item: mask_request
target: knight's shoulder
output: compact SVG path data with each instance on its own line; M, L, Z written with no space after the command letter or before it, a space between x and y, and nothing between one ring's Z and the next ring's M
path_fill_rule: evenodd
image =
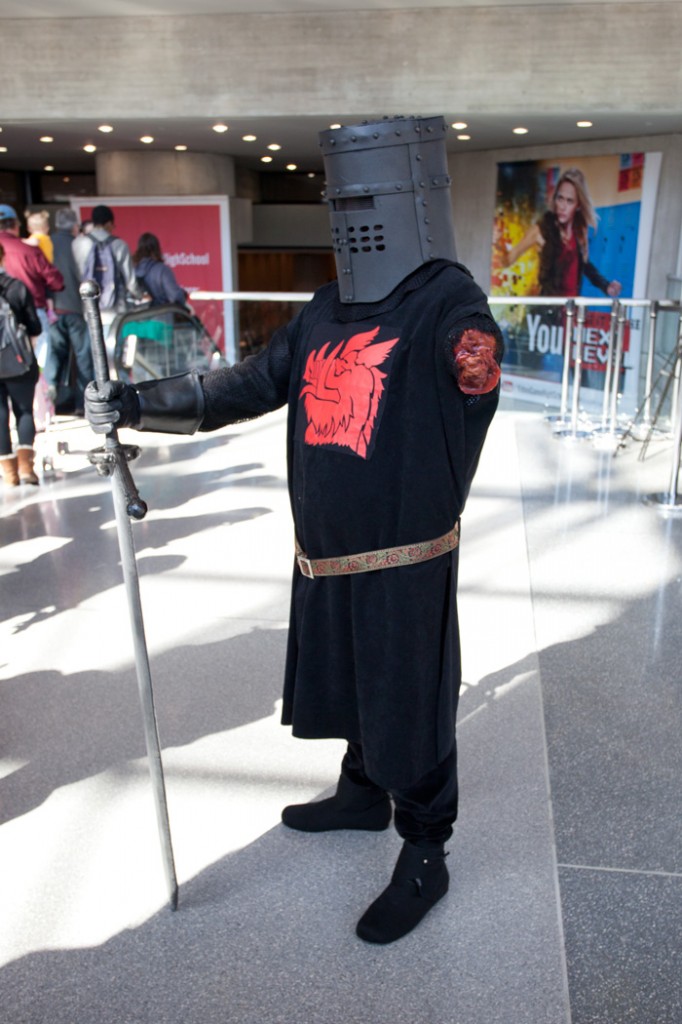
M463 295L480 297L484 296L484 292L476 281L468 268L464 264L452 262L444 270L443 278L447 283L449 289L454 290Z

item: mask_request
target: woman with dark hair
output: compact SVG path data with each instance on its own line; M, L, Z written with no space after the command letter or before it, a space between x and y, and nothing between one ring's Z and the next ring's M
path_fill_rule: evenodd
M589 260L588 241L588 228L597 226L597 217L582 170L570 167L560 177L552 199L552 206L530 229L521 241L503 255L504 267L512 266L531 246L539 250L539 294L543 296L575 297L580 295L583 277L587 277L593 285L612 298L620 296L622 286L618 281L606 279Z
M38 362L34 359L28 371L20 375L0 379L0 468L5 486L18 486L20 482L35 485L40 482L33 469L35 455L33 446L36 432L33 410L35 391L39 376ZM23 325L32 341L42 334L42 326L36 312L33 297L23 282L7 274L4 269L5 249L0 243L0 296L12 310L18 323ZM17 449L13 451L10 424L10 408L14 415L17 437Z
M145 232L139 238L137 248L133 256L133 263L135 267L135 273L141 286L151 297L151 306L157 306L171 304L186 306L186 292L178 283L172 270L164 261L158 237L149 232Z

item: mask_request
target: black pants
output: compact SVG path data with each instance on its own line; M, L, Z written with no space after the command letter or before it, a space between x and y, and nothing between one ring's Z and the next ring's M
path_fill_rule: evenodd
M51 325L48 355L43 374L49 385L57 386L62 379L65 369L68 364L69 352L73 350L76 366L76 407L80 409L83 405L83 393L86 386L95 376L88 328L83 316L77 313L61 313L55 323Z
M394 803L394 822L397 831L402 838L418 846L429 846L440 845L449 839L453 831L452 826L457 816L458 802L457 762L456 746L441 763L411 786L398 790L391 790L390 794ZM342 764L342 771L355 785L376 786L365 773L361 744L349 743Z
M32 368L22 376L0 380L0 456L12 454L12 442L10 428L10 406L15 418L18 445L32 448L36 431L33 415L33 405L36 386L39 376L38 364L34 362Z

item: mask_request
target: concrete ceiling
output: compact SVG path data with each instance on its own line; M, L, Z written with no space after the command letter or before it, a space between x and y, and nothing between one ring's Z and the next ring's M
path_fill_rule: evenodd
M93 170L95 157L83 151L84 144L96 144L98 151L160 148L168 151L181 144L193 151L222 153L234 157L239 164L263 171L284 169L286 163L295 163L301 171L321 171L317 132L328 127L330 119L346 123L386 114L443 114L450 123L462 120L462 112L455 109L432 111L336 111L328 117L248 117L227 119L229 130L219 135L211 129L215 119L163 120L139 117L115 121L112 132L105 135L98 130L98 122L74 119L14 122L0 120L0 145L8 151L1 154L0 167L38 172L48 165L61 173ZM682 132L682 116L652 112L638 115L576 109L572 116L503 117L488 114L465 117L469 127L463 131L451 130L447 147L454 152L464 149L502 149L625 137ZM422 6L414 0L192 0L191 14L281 13L338 11L373 10L424 7L451 8L493 6L525 6L618 4L622 0L435 0ZM82 0L0 0L0 25L3 18L46 18L171 16L188 14L188 0L108 0L104 3ZM272 142L282 147L269 166L260 161ZM594 122L592 128L577 128L576 121L582 119ZM139 140L144 135L152 135L155 141L147 146ZM529 129L526 135L513 134L513 129L520 126ZM243 142L242 135L255 134L256 142ZM53 142L40 142L41 136L51 136ZM469 139L458 139L461 134L471 135ZM677 5L681 0L662 0Z
M413 9L421 7L445 8L493 6L498 7L529 6L617 4L623 0L430 0L422 5L418 0L195 0L190 4L185 0L106 0L106 4L93 0L31 0L30 5L23 0L1 0L0 18L140 17L197 14L278 13L368 10ZM679 0L643 0L643 2L679 4Z

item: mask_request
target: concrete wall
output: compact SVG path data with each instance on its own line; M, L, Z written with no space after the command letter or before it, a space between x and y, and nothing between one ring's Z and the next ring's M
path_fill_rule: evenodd
M667 298L668 276L677 273L682 226L682 135L647 137L631 137L586 143L479 152L451 157L449 163L453 181L452 190L458 256L469 268L485 291L490 285L492 231L495 202L498 162L541 159L565 155L582 156L635 152L659 152L663 154L654 222L651 255L646 298Z
M264 248L278 248L299 247L332 249L330 220L327 204L318 205L278 204L253 205L253 226L252 245Z
M234 162L231 157L216 154L161 152L115 152L97 153L96 160L97 188L99 194L113 196L136 195L140 196L191 195L235 195L235 177Z
M346 12L162 17L3 20L0 83L4 119L130 117L137 109L158 117L341 114L426 113L452 109L473 113L576 114L584 101L595 110L679 112L682 108L682 4L636 3L495 7L427 8ZM36 36L49 41L36 60Z

